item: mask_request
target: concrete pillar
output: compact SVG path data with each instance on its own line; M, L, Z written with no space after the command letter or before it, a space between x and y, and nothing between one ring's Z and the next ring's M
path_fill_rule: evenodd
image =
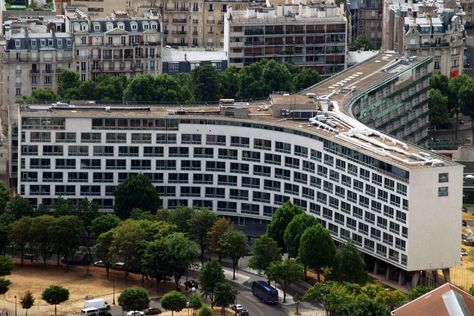
M399 285L403 285L405 282L405 275L403 271L399 270L398 273L398 283Z
M379 263L378 259L375 259L374 264L374 268L373 272L374 274L378 274L379 267Z
M442 270L444 277L445 281L447 282L451 282L450 279L450 272L449 268L446 268L442 269Z
M438 270L432 270L432 272L431 270L434 282L434 287L437 287L438 285Z
M412 275L411 288L415 288L418 284L420 277L420 273L418 270L416 273L415 271Z
M390 266L387 266L385 274L385 278L386 280L390 280Z

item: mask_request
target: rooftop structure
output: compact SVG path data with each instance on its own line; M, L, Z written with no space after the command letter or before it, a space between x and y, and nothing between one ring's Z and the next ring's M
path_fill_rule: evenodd
M175 49L168 46L162 49L162 72L171 75L184 72L189 72L197 66L211 65L221 72L227 68L227 52L220 50L189 49Z
M346 68L347 28L347 20L341 7L336 6L334 2L327 2L323 4L300 4L296 8L292 5L279 6L270 8L264 7L253 7L243 11L229 10L224 21L225 42L224 49L228 52L229 60L229 65L234 65L239 68L254 62L269 59L285 62L291 62L299 66L317 70L323 77L327 77Z

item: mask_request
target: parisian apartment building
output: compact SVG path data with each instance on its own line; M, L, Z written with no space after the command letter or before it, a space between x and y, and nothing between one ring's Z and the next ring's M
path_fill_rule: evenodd
M225 29L224 50L228 51L229 61L229 66L240 68L251 63L270 59L282 62L289 62L299 66L313 69L319 72L323 77L328 77L346 68L346 56L348 33L347 19L342 6L338 6L328 0L325 4L311 4L287 5L272 7L254 7L240 11L228 10L225 20Z
M29 199L33 205L50 205L59 197L75 200L87 198L97 202L104 211L113 209L115 188L130 175L144 173L156 187L165 208L173 209L179 206L206 207L241 224L269 221L277 207L288 201L295 203L317 218L338 242L352 240L365 257L369 270L404 285L416 286L421 271L442 270L449 281L449 268L460 264L459 246L463 167L444 157L383 133L362 123L352 112L366 88L374 87L374 82L397 78L402 84L408 71L417 81L429 68L430 56L399 62L399 55L384 53L358 66L349 69L299 95L272 95L266 104L249 104L226 100L215 106L172 107L152 106L127 108L101 105L73 106L21 105L15 119L18 143L18 165L13 172L17 178L18 193ZM319 89L329 84L337 93L330 95L318 95ZM399 85L385 86L375 98L392 93ZM381 111L393 108L396 104L383 104Z
M449 77L459 76L463 72L464 50L464 13L459 2L455 1L422 1L418 2L393 0L385 0L384 5L384 11L382 48L386 50L394 50L404 55L413 56L434 56L434 71L439 72Z

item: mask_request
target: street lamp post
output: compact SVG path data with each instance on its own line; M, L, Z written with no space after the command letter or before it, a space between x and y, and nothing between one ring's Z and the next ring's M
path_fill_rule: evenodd
M16 295L14 296L15 302L15 316L17 316L17 296Z
M113 281L113 302L112 302L114 306L115 304L115 278Z

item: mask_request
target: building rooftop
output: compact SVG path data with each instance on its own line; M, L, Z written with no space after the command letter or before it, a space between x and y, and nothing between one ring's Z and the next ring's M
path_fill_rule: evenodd
M176 49L167 47L161 50L161 54L162 62L178 62L187 61L191 62L210 61L218 61L227 60L227 52L223 50L210 51L206 50L188 50Z
M409 316L413 315L422 316L430 316L434 315L441 316L465 316L474 315L474 297L470 295L466 292L449 283L446 283L441 286L400 307L390 313L394 316Z

